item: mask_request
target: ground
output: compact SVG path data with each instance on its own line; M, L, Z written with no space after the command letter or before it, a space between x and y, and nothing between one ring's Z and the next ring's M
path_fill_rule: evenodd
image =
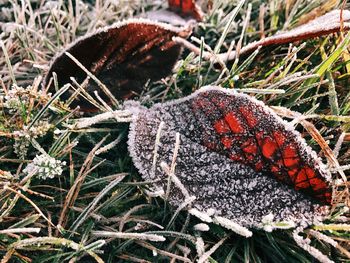
M254 229L252 238L242 237L221 226L209 223L209 231L199 231L208 228L186 210L178 211L161 198L148 196L150 182L144 182L131 160L127 147L129 124L108 120L90 127L78 129L71 128L82 114L58 99L58 95L48 94L42 84L52 59L64 48L78 37L115 22L167 7L167 1L0 1L0 186L0 262L194 262L206 258L211 262L315 262L315 258L294 242L292 229L269 232ZM264 47L254 53L243 54L234 60L218 64L205 60L202 56L185 49L171 74L160 81L147 83L141 94L135 98L146 106L186 96L204 85L219 85L226 88L239 90L255 97L271 107L278 114L293 124L332 172L336 189L330 216L326 221L303 230L302 238L310 238L311 245L335 262L349 262L350 234L347 184L343 179L349 176L350 144L350 93L349 34L342 32L320 37ZM194 26L191 42L206 51L216 54L241 47L282 30L289 30L335 9L349 9L349 3L336 1L257 0L244 2L224 0L214 2L209 9L204 1L199 1L205 14L204 20ZM102 112L89 112L84 116L93 116Z

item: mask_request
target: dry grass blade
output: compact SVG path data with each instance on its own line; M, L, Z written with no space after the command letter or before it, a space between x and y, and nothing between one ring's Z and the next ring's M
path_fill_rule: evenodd
M192 262L191 260L185 257L180 256L173 253L168 252L164 250L159 249L155 247L148 243L140 241L137 241L136 243L141 246L155 252L160 254L161 255L165 256L172 260L177 260L181 262Z
M110 191L118 184L123 180L126 175L125 174L121 174L119 177L114 180L102 190L86 208L81 213L78 217L72 224L70 228L70 231L75 232L77 229L86 219L95 208L100 200Z
M114 106L118 107L119 105L118 101L106 86L106 85L101 82L98 78L87 69L72 55L68 52L65 52L65 54L77 64L91 79L95 81L102 90L109 98Z
M74 205L75 201L78 196L81 186L84 181L90 170L92 164L94 159L95 153L100 147L106 139L106 137L104 137L90 152L84 162L74 183L67 194L59 219L58 224L63 227L65 227L67 220L66 215L69 208Z
M55 226L45 215L35 203L27 197L20 192L15 190L10 187L5 185L5 190L8 190L12 192L17 196L23 199L32 205L35 210L52 226L55 227Z
M145 233L130 233L120 232L100 231L93 231L92 234L93 236L100 237L120 238L123 239L132 239L147 240L157 242L161 242L165 241L165 238L163 236L155 234Z

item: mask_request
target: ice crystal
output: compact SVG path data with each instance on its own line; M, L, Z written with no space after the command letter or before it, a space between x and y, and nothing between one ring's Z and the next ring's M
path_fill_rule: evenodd
M293 233L293 237L298 246L302 248L309 253L320 262L323 263L334 263L334 261L330 260L327 256L322 253L322 252L315 248L310 245L311 241L309 238L305 238L305 239L301 236L299 235L299 231L297 228Z
M26 138L16 138L14 143L13 145L13 149L15 153L18 157L20 159L25 159L27 155L29 144L30 146L30 141Z
M36 138L44 136L52 126L47 119L46 115L42 116L41 120L36 121L34 125L28 126L27 125L32 119L35 107L30 107L37 103L44 104L50 99L51 95L45 91L38 89L38 85L23 87L18 86L14 84L5 94L0 96L0 104L3 109L4 113L12 116L5 124L6 128L11 130L16 129L12 133L14 141L14 151L21 160L26 158L29 145L32 138ZM36 81L37 85L40 82ZM29 108L33 109L29 110Z
M317 231L311 229L310 231L310 235L311 234L318 239L327 243L331 245L336 248L338 247L338 243L335 240L328 236Z
M32 138L36 138L44 136L50 129L53 126L46 120L40 120L34 125L29 128L27 127L29 126L24 125L22 130L18 130L13 132L15 142L14 145L14 151L19 158L21 159L25 159L27 155L28 148L30 145L30 139Z
M235 161L230 156L237 155L241 152L240 144L255 134L262 134L267 137L275 130L280 130L284 136L289 136L288 141L299 151L298 156L300 163L314 167L320 178L325 181L329 180L329 175L315 153L309 149L298 133L286 127L285 123L260 102L256 101L245 95L232 93L216 87L206 87L186 98L163 104L158 104L148 109L134 103L125 103L125 108L134 114L134 118L131 124L128 145L133 161L145 180L150 181L157 181L154 185L155 189L166 189L169 176L169 165L166 170L163 165L172 163L175 150L177 151L176 166L174 173L178 185L185 187L186 191L172 183L169 198L170 203L179 207L189 195L196 197L189 212L205 222L211 222L216 216L222 224L221 218L225 218L237 226L261 228L268 227L266 215L273 215L274 222L271 221L271 228L292 226L294 223L304 225L310 224L322 218L328 211L327 206L322 206L304 194L291 188L283 179L278 181L277 175L270 175L268 168L279 160L268 160L261 155L254 155L251 162L247 159ZM259 116L261 123L255 126L253 131L245 130L241 137L237 136L228 141L232 145L226 150L223 137L218 132L222 127L215 129L213 123L221 118L223 113L211 104L211 103L222 104L228 111L243 106L255 116ZM254 168L254 164L263 161L264 168L259 172ZM174 149L178 133L181 138L181 144L178 149ZM252 118L249 122L254 123Z
M194 227L195 230L205 232L205 231L209 231L209 229L210 229L208 225L203 223L198 223L200 224L196 224Z
M245 237L251 237L253 233L246 228L238 224L233 221L223 217L217 216L214 217L214 222L228 229L229 229L238 234Z
M102 237L120 238L124 239L128 239L147 240L157 242L162 242L166 240L166 239L164 236L156 234L140 233L130 233L120 232L100 231L94 231L91 233L95 236Z
M273 222L274 217L272 213L269 214L262 218L262 222L263 228L266 232L272 232L273 228L273 226L271 225Z
M13 85L8 91L8 93L4 96L0 96L0 101L2 102L2 106L10 110L10 112L14 112L18 110L22 110L24 105L27 105L33 97L34 98L41 99L48 98L49 94L44 93L44 91L38 90L37 91L37 87L30 86L30 85L25 88L15 85Z
M195 244L197 253L198 257L199 256L203 255L205 251L205 245L203 239L201 237L197 237L196 240Z
M202 212L196 209L197 208L193 208L189 210L189 213L195 216L200 219L204 222L211 223L212 221L212 220L211 216L204 212Z
M66 164L66 162L58 160L46 154L41 154L43 155L37 155L33 160L33 162L28 165L27 166L23 171L25 174L29 175L36 176L40 179L45 180L49 178L53 178L62 174L63 170L63 168Z
M176 244L176 246L182 253L183 251L184 256L186 257L191 253L191 249L185 246L179 245L181 244Z
M293 228L295 227L295 223L292 221L285 221L275 222L274 219L274 215L270 213L271 214L269 214L262 218L262 223L261 225L263 229L267 232L271 232L275 229L286 229Z

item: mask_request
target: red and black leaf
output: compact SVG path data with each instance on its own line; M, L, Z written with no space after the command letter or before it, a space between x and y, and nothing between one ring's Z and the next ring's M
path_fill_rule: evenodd
M194 206L202 211L214 207L219 214L245 226L258 226L264 216L271 214L275 215L276 220L310 221L314 216L326 212L317 203L330 204L332 192L329 172L297 132L262 103L247 95L235 93L216 87L208 87L182 99L163 104L157 104L149 109L139 106L135 106L135 102L125 104L126 108L135 113L136 117L132 123L129 138L129 149L135 165L146 180L160 180L155 186L166 189L168 176L161 168L161 163L170 163L173 155L176 133L180 133L180 144L175 173L190 194L195 196ZM174 186L170 192L170 202L179 206L185 197ZM164 121L156 154L155 147L159 124ZM155 153L157 158L155 170L152 166Z
M294 131L284 123L276 118L271 112L266 110L264 106L256 103L250 97L241 95L229 96L219 96L213 92L202 92L190 102L196 119L204 115L214 128L214 136L212 133L204 140L202 139L202 143L208 147L226 156L231 159L248 165L255 170L271 174L279 181L292 186L296 190L301 191L309 195L314 197L323 203L331 203L331 189L325 179L327 172L323 169L319 169L320 164L314 153L300 140L300 135L296 135Z

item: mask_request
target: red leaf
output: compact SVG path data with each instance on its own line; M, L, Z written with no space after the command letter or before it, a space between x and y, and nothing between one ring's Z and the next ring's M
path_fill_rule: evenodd
M200 8L196 5L195 0L168 0L169 5L170 9L171 9L180 13L184 15L189 15L193 17L198 21L202 21L203 17L203 14Z

